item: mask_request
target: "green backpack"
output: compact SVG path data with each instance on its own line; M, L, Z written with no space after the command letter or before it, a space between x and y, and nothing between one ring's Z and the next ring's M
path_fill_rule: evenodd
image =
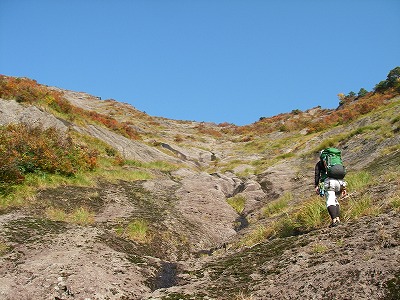
M341 156L341 152L339 149L333 148L326 148L321 152L320 157L321 161L322 161L325 167L327 174L328 177L336 179L342 179L344 178L346 174L346 170L343 164Z

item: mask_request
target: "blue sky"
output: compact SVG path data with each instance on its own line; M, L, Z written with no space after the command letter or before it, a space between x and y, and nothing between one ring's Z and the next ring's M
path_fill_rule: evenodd
M259 119L298 109L304 110L320 105L325 108L335 108L338 104L337 93L358 92L361 87L371 91L380 80L385 80L389 71L400 64L400 1L394 0L152 0L0 0L0 74L29 77L43 84L78 91L131 104L138 109L151 115L180 120L190 120L220 123L227 122L242 125L253 123Z

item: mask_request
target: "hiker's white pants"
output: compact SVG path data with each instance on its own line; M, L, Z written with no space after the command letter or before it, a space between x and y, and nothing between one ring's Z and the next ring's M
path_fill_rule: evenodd
M328 207L332 205L334 206L339 205L338 200L338 196L340 195L341 189L341 185L343 185L343 181L337 179L327 178L326 178L324 182L325 195L326 199L326 206Z

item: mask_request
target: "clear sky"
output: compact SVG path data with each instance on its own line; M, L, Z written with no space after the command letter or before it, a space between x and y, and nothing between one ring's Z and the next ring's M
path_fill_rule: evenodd
M128 103L150 115L179 120L190 120L220 123L225 122L241 125L253 123L259 119L298 109L304 110L320 105L325 108L335 108L338 104L337 93L358 92L362 87L370 91L380 80L385 80L389 71L400 64L400 0L139 0L0 0L0 74L33 78L40 83Z

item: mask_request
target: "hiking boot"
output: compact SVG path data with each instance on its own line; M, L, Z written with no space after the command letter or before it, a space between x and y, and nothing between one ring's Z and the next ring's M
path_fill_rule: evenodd
M334 227L338 226L340 224L340 220L336 219L334 220L333 220L329 227L331 228Z

